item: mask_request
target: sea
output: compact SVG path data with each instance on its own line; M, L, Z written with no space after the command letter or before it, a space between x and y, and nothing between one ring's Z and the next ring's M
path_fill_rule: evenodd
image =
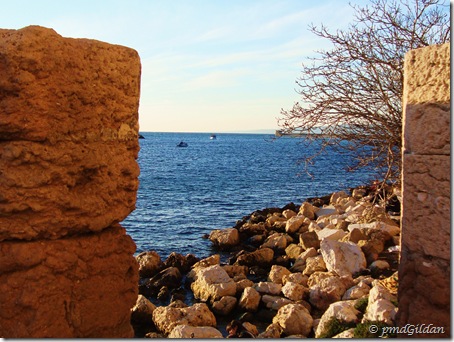
M374 176L368 171L347 172L346 168L352 161L352 156L331 151L318 157L307 173L301 160L310 155L321 145L317 140L309 147L302 138L288 137L275 138L273 134L216 134L216 139L211 139L211 133L162 133L140 132L145 139L139 139L140 149L138 160L141 172L139 178L140 183L137 195L136 209L121 223L138 246L136 254L145 251L156 251L164 261L170 253L193 254L200 259L216 253L211 242L202 237L213 230L233 227L237 221L256 210L274 207L283 207L292 202L299 205L308 198L322 196L368 183ZM181 142L185 142L188 147L176 147Z

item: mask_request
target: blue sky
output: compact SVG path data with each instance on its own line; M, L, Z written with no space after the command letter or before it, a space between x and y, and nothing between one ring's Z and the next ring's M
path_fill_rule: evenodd
M62 36L78 38L90 38L134 48L140 54L142 67L141 94L139 116L141 131L182 132L249 132L264 129L276 129L281 108L289 109L298 98L295 82L301 70L301 63L316 50L329 47L326 42L308 31L309 23L324 24L333 30L346 27L353 18L353 11L347 1L341 0L256 0L103 0L54 1L46 0L17 0L1 2L0 19L0 28L17 29L30 25L39 25L52 28ZM355 4L366 4L366 0L351 0Z

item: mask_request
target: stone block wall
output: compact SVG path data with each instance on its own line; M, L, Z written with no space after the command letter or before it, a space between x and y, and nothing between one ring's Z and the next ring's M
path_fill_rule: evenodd
M398 326L402 327L408 324L422 328L430 326L444 328L444 333L434 334L426 330L416 333L410 337L450 337L450 227L450 176L451 172L450 151L450 125L451 121L450 102L450 43L438 46L432 46L409 51L405 58L405 74L403 104L404 112L402 193L403 197L402 212L401 257L399 271L399 303Z
M19 30L0 30L0 337L56 337L63 338L86 337L133 337L133 331L130 324L130 310L137 298L138 267L133 255L136 245L119 224L135 207L139 170L136 160L138 155L138 113L141 65L137 52L129 48L86 39L63 38L51 29L35 26L30 26Z

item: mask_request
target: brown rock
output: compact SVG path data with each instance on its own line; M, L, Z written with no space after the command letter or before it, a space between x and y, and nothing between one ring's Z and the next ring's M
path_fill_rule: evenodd
M0 106L0 186L2 199L0 203L0 240L17 239L57 238L70 234L101 230L123 220L135 207L139 170L136 160L139 148L138 141L138 111L141 67L137 51L128 48L87 39L63 38L53 30L35 26L30 26L19 30L0 30L0 91L2 98Z
M300 235L299 240L300 238L299 244L305 249L313 248L318 249L320 246L320 241L319 241L317 233L313 231L309 231L311 232L306 232Z
M137 301L138 266L133 256L135 244L120 225L115 225L99 233L48 241L12 242L5 241L0 244L0 332L4 338L44 338L48 337L69 338L89 337L94 338L134 337L130 323L131 309Z

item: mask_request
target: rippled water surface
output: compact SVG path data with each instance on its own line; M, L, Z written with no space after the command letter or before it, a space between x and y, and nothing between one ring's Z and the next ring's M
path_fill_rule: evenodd
M274 140L272 135L252 134L218 134L216 140L210 140L210 133L142 133L145 138L140 140L141 148L138 161L141 169L140 184L135 211L122 223L137 244L137 251L156 250L164 260L173 251L183 254L193 253L198 257L205 257L212 253L210 242L201 237L214 229L233 227L236 221L256 210L271 207L282 207L291 202L299 205L308 197L321 196L339 190L365 183L370 177L364 173L349 173L343 170L347 161L345 156L341 157L333 153L319 159L313 170L314 180L305 173L303 167L297 164L298 159L309 154L296 138L282 138ZM181 141L185 141L189 147L175 147Z

